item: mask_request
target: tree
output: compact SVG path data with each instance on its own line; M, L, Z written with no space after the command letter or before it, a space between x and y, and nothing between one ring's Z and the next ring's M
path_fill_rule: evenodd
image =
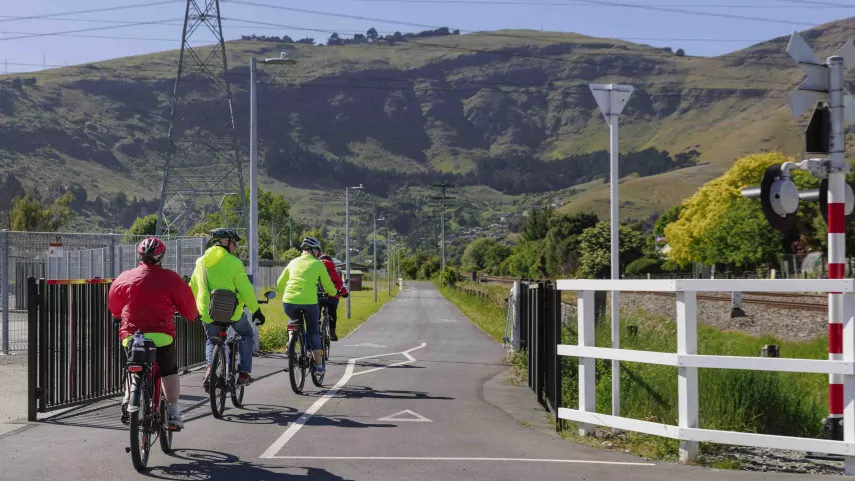
M462 266L464 270L471 271L483 270L487 265L486 260L488 252L497 245L496 240L491 238L479 238L474 240L469 244L464 252L462 259Z
M598 217L593 213L588 212L569 215L552 215L548 221L548 230L540 254L544 259L546 273L550 276L556 276L560 274L572 274L577 269L579 258L579 236L587 229L594 226L598 223Z
M284 196L258 188L258 222L259 238L258 242L259 258L272 259L272 252L271 225L273 224L276 231L277 246L285 245L282 239L287 239L288 232L282 226L287 224L290 213L290 205ZM190 235L199 234L206 234L215 228L225 226L235 226L240 224L241 218L241 198L236 195L229 195L223 201L221 211L209 213L196 225L189 231ZM249 187L245 188L245 196L249 200Z
M547 206L540 209L534 209L529 216L527 221L523 226L521 231L523 239L527 241L536 241L545 238L548 231L549 221L550 217L552 216L553 210L551 206Z
M685 56L685 51L681 48L679 48L675 53L675 55L681 57Z
M795 160L780 153L763 153L744 157L736 161L732 167L721 176L705 184L691 197L683 203L683 207L678 219L664 227L663 231L671 248L668 257L682 266L695 262L711 263L716 262L727 263L736 258L746 259L763 257L748 253L726 255L719 259L715 258L714 253L725 253L724 248L710 247L709 235L716 226L726 221L734 228L734 222L748 222L753 224L752 216L762 219L762 213L758 210L744 210L749 206L735 207L733 211L727 212L732 204L743 198L741 188L752 185L758 185L766 169L772 165ZM819 181L806 172L793 171L793 180L800 190L816 188ZM813 219L810 208L800 208L797 221L798 229L814 231L808 219ZM769 242L772 238L764 235L750 241L742 247L748 251L765 248L760 245ZM739 226L740 231L752 231L752 226ZM719 235L717 242L726 239ZM760 200L753 200L758 206Z
M342 45L343 43L338 33L334 31L330 36L327 42L327 45L333 46L334 45Z
M136 238L143 236L152 236L156 235L156 231L158 216L157 212L136 219L132 225L126 232L126 241L129 243L133 243Z
M10 214L10 224L11 230L18 231L45 232L56 232L67 224L72 214L70 206L74 199L73 193L68 192L50 204L43 203L38 197L32 197L28 194L14 200Z
M377 40L379 35L376 29L372 27L366 32L366 36L371 43L375 43Z
M577 278L586 278L603 279L610 278L611 252L610 223L604 221L585 230L579 237L579 250L581 254L580 264L577 273ZM619 229L619 251L620 257L619 272L623 272L626 266L642 256L643 238L640 232L621 225Z
M657 218L652 233L647 240L647 247L649 251L649 255L653 256L653 253L657 246L667 243L667 238L665 241L657 242L656 238L664 238L666 227L678 219L683 209L683 205L679 204L670 208Z

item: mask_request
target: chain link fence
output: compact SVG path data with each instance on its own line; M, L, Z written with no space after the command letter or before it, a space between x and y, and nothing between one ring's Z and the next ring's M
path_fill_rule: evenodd
M3 353L27 350L27 325L26 318L27 298L26 279L30 276L52 280L106 278L114 278L124 271L137 266L136 244L147 236L109 234L13 232L0 230L0 308L2 312L2 330L0 334L0 347ZM188 237L166 236L162 238L167 246L167 255L162 265L184 276L191 276L197 258L204 252L207 238L203 236Z

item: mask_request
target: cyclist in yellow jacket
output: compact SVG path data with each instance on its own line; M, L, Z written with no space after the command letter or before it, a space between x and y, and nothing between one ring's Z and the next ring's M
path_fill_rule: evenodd
M225 228L212 230L209 247L203 255L197 259L195 269L191 278L190 284L206 333L206 369L210 369L213 346L209 338L218 336L220 328L211 324L212 320L208 314L211 292L216 289L225 289L236 293L238 303L231 319L234 324L230 327L241 336L239 348L238 385L246 385L254 381L251 376L253 347L254 343L254 331L244 311L244 307L248 308L256 325L262 325L266 320L260 309L253 286L249 280L243 262L235 254L240 237L235 231ZM202 385L207 389L208 370Z
M292 322L299 322L299 309L305 310L306 331L309 347L313 352L316 365L316 371L319 375L325 372L319 328L320 308L318 302L318 284L319 280L327 295L334 296L338 293L324 264L316 258L322 253L320 241L312 237L307 237L301 242L302 255L292 260L284 270L277 282L278 291L283 293L283 309Z

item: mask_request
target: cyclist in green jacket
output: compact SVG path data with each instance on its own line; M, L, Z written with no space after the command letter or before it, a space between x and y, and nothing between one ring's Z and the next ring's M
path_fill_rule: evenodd
M277 282L278 291L283 293L283 309L292 322L299 322L299 309L305 310L306 331L309 346L313 353L316 365L316 371L319 375L325 372L319 328L320 308L318 302L318 284L319 280L327 295L334 296L338 293L324 264L316 258L322 253L320 241L312 237L307 237L301 242L302 255L292 260L281 274Z
M248 277L243 262L235 254L240 237L235 231L225 228L212 230L209 247L203 255L197 259L195 269L191 278L190 284L206 333L206 368L210 369L213 347L210 338L218 336L220 328L211 324L212 320L208 314L211 292L216 289L225 289L236 293L238 304L231 319L233 323L231 327L241 336L239 348L239 372L238 385L245 385L254 381L251 376L254 335L252 327L244 311L244 307L248 308L256 325L262 325L266 320L260 309L253 286ZM208 370L202 385L207 389L208 379ZM204 281L207 274L207 283Z

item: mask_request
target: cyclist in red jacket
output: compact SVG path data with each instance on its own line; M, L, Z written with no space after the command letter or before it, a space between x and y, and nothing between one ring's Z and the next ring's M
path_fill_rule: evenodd
M337 309L340 295L334 297L322 296L319 300L319 305L327 305L330 318L330 340L337 341L336 327L337 317ZM343 285L343 281L336 270L334 263L330 255L324 254L318 258L326 267L331 279L333 282L337 291L341 292L341 296L345 297L349 296L347 290Z
M108 307L113 316L121 319L120 336L124 347L132 341L134 333L139 330L157 346L156 357L164 391L168 404L168 422L173 428L182 429L183 423L178 406L180 384L175 343L176 331L174 316L176 311L187 320L197 320L199 313L190 287L176 272L160 267L167 247L158 237L149 237L138 244L137 251L140 262L136 268L123 272L112 282L108 299ZM122 406L122 422L128 424L127 408L130 393L126 390Z

